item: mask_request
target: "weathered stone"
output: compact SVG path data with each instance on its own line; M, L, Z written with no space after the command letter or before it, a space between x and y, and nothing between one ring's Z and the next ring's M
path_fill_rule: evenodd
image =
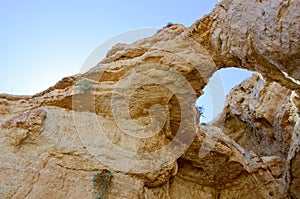
M299 79L299 6L299 2L293 0L259 1L223 0L211 13L198 21L190 29L178 24L166 26L151 37L129 44L120 44L113 47L104 60L86 73L65 78L52 87L33 96L18 96L0 95L0 198L92 198L101 196L109 198L196 198L300 198L300 183L299 176L300 160ZM221 68L230 66L242 67L259 72L264 77L255 76L233 89L228 97L224 111L219 118L209 124L198 126L199 114L193 105L214 72ZM111 178L95 186L92 181L97 173L109 172Z
M242 67L254 71L260 72L267 80L271 82L275 81L292 90L296 90L300 95L299 84L286 77L284 73L298 81L300 80L299 64L300 50L300 30L299 16L300 2L296 0L277 0L271 1L259 0L255 1L233 0L222 0L210 14L197 21L189 30L192 37L196 40L211 54L213 59L218 67L233 67L231 66Z

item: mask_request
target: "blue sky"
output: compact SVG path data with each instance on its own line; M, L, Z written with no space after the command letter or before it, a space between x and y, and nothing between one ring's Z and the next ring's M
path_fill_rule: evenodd
M97 0L28 0L24 1L20 0L0 0L0 65L1 69L0 78L0 93L21 94L34 94L48 88L64 77L79 73L82 65L92 52L100 45L107 40L118 34L137 29L150 27L159 29L169 22L185 24L187 27L191 25L198 19L212 10L218 2L217 0L194 0L176 1L165 0L161 1L155 0L130 0L126 1L118 0L101 1ZM226 82L235 78L229 78ZM241 72L237 76L241 77Z
M226 99L226 95L230 92L232 88L240 83L246 79L252 76L253 73L244 69L234 68L225 68L227 69L222 69L215 73L210 79L208 85L204 89L204 94L198 98L197 103L198 108L200 106L204 108L204 114L203 112L204 117L201 117L200 120L201 123L206 123L210 121L221 113L224 107L224 103Z
M160 28L168 22L181 23L188 26L205 14L210 12L218 1L192 0L180 1L176 2L168 0L161 1L155 0L131 0L127 1L117 0L102 1L96 0L28 0L24 1L20 0L0 0L0 65L1 69L0 80L0 93L27 94L33 94L49 87L65 76L76 74L87 57L95 48L108 39L117 34L135 29L149 27Z

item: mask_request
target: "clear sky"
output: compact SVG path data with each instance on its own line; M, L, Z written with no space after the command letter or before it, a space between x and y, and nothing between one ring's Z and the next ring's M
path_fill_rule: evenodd
M0 80L0 93L23 94L33 94L43 90L54 84L63 77L78 73L81 66L85 60L95 48L108 39L117 34L135 29L148 27L161 28L169 22L181 23L189 27L195 21L211 11L217 2L217 0L187 0L183 1L157 0L111 0L107 1L91 0L0 0L0 65L1 69Z
M82 65L92 52L100 45L107 40L118 34L137 29L150 27L159 29L164 26L169 22L180 23L188 27L205 14L209 13L219 1L215 0L188 0L182 1L160 0L111 0L105 1L93 0L0 0L0 65L1 69L0 78L0 93L20 94L31 95L46 89L53 85L63 77L73 75L80 72Z
M231 89L246 79L252 76L253 73L249 71L244 69L234 68L225 68L227 69L222 69L218 71L213 75L209 81L208 85L204 89L204 94L198 98L197 103L198 108L200 106L204 108L203 117L199 118L201 123L205 123L210 121L221 113L224 107L227 94L231 91Z

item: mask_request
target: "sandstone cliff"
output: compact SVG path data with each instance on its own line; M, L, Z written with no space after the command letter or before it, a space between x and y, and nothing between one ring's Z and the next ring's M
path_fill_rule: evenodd
M153 36L136 42L130 45L120 44L111 49L103 61L86 73L64 78L54 86L34 96L12 96L4 94L0 96L0 183L0 198L171 198L300 198L300 122L299 118L300 100L299 72L300 38L299 1L294 0L258 1L223 0L213 11L188 28L178 24L166 27ZM194 104L213 73L221 68L230 66L242 67L259 73L232 90L228 97L223 113L212 123L199 126L199 114Z

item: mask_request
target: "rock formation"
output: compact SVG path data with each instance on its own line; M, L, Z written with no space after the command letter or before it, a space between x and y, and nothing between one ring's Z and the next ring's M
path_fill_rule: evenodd
M210 54L218 67L217 68L235 66L240 67L259 72L269 81L275 81L286 87L299 93L299 85L292 81L291 78L298 80L300 79L300 75L298 67L299 63L299 48L300 39L298 31L300 29L299 18L299 14L300 2L296 0L276 0L272 1L266 0L247 1L233 0L222 0L220 4L208 15L197 21L190 29L190 33L191 37L198 41Z
M0 198L7 198L163 198L169 199L184 198L300 198L300 122L299 118L300 102L299 70L300 38L299 2L294 0L258 1L224 0L210 14L205 16L188 29L178 24L165 27L154 35L129 45L119 44L111 49L104 60L86 73L64 78L54 86L33 96L13 96L2 94L0 98ZM223 113L211 123L199 125L199 115L194 104L213 73L219 69L230 66L241 67L260 73L247 80L232 90L228 97Z

